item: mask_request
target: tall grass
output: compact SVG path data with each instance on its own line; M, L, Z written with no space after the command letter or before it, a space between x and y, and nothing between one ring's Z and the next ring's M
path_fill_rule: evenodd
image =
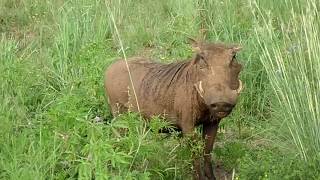
M148 126L138 118L136 114L127 114L115 118L111 116L105 100L103 86L103 72L106 66L123 55L109 15L113 14L127 55L148 55L165 62L169 61L190 58L192 54L187 37L199 37L204 27L209 41L240 43L245 48L238 56L244 67L241 77L246 87L232 116L223 122L227 130L218 134L216 158L221 161L227 169L235 169L236 176L246 179L259 179L267 175L276 179L288 175L294 178L301 177L307 172L311 173L310 177L315 176L316 169L305 166L299 166L301 161L308 163L319 159L319 79L320 72L319 53L319 5L316 0L277 1L251 0L223 1L195 0L123 0L115 1L93 0L64 1L2 0L0 4L0 119L0 175L1 179L64 179L68 178L89 179L124 179L185 179L190 177L190 153L183 139L178 139L176 134L169 136L158 134L158 129L167 125L158 119L154 119ZM261 140L270 139L267 132L271 132L271 139L276 141L269 141L260 147L255 138L258 134ZM296 164L285 159L294 159L297 154L300 158ZM288 147L289 151L278 151L277 146ZM234 135L241 131L242 136ZM293 168L296 174L290 175Z
M294 152L298 154L301 159L307 162L317 161L319 164L320 136L320 95L319 91L320 87L320 55L319 29L320 25L318 1L307 1L306 4L302 4L298 9L300 13L298 14L294 11L292 5L288 2L285 7L290 12L286 24L281 18L281 28L275 28L272 21L275 17L274 15L265 11L254 2L254 7L263 19L263 23L255 29L257 40L262 49L261 61L266 70L268 77L277 100L273 106L273 114L277 121L279 121L278 125L283 126L276 132L279 136L283 136L294 148Z

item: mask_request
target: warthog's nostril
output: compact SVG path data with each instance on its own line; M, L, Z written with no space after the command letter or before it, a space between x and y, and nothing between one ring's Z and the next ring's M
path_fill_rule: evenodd
M215 104L211 104L210 107L214 110L216 110L218 106Z
M229 103L222 102L219 102L217 103L212 104L209 106L213 109L211 110L218 111L224 111L226 112L231 111L234 106L235 105L233 105Z

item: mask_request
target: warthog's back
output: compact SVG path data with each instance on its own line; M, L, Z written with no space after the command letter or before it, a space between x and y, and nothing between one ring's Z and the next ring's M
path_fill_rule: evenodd
M105 73L105 89L108 97L112 112L114 114L122 113L129 110L134 111L138 111L138 105L144 107L146 102L143 98L141 92L141 84L147 72L153 67L160 65L160 64L155 63L142 58L137 57L133 58L127 60L131 77L131 81L129 74L127 65L125 61L123 60L116 61L116 62L109 66ZM138 103L135 98L137 95ZM132 88L132 84L134 85L134 89Z

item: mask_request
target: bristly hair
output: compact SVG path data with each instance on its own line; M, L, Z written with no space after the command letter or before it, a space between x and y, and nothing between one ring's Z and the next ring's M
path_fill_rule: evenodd
M146 65L149 69L142 83L142 89L144 90L144 94L143 94L145 98L152 97L156 98L157 97L165 97L163 96L170 98L170 96L173 98L174 96L171 96L172 95L174 95L175 91L174 90L178 85L182 85L182 83L187 81L187 76L183 76L187 74L187 71L190 64L190 61L181 61L177 62L168 64L154 63L148 63L148 65Z

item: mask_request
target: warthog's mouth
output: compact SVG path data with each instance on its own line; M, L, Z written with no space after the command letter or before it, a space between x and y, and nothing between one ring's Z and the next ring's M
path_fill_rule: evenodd
M231 113L229 112L224 111L220 111L218 112L214 112L213 114L215 118L219 118L220 119L225 117L229 115Z

